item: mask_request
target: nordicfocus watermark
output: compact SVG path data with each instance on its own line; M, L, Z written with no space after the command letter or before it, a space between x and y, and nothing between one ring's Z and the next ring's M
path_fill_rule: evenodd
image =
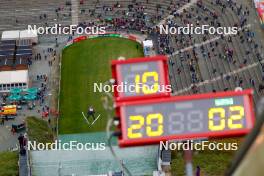
M170 141L162 142L161 140L160 145L160 149L173 150L190 150L201 151L205 150L218 151L234 151L238 150L238 143L229 143L206 141L198 141L188 140L190 141L182 142L168 142Z
M71 141L64 143L63 144L60 140L58 141L56 140L55 142L51 143L38 143L35 141L28 141L28 150L34 150L38 151L49 150L86 150L92 150L101 151L106 149L106 144L104 143L81 143L77 141Z
M134 84L130 84L126 82L121 82L120 84L116 85L107 85L103 83L94 83L93 90L94 92L98 92L103 93L101 92L113 93L115 90L120 93L135 93L144 92L145 94L156 93L169 93L173 90L172 89L171 85L160 85L157 83L155 83L151 85L140 83Z
M159 28L159 33L162 34L167 34L178 35L182 34L187 35L191 35L195 34L202 35L206 34L215 35L215 34L222 35L237 35L238 33L238 27L216 27L208 25L196 26L192 24L189 24L185 26L176 27L168 25L160 25Z
M39 35L47 34L62 35L60 34L71 35L75 34L82 35L90 35L105 34L106 32L106 28L103 26L92 26L86 27L75 25L63 26L60 24L55 24L54 26L44 27L39 27L36 25L28 25L28 32L30 33L41 34Z

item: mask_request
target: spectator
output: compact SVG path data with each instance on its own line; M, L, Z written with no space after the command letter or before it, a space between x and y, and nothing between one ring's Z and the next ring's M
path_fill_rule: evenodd
M3 125L4 127L5 119L3 118L1 118L1 125Z
M21 133L18 138L20 150L21 149L24 147L24 137Z
M95 114L94 116L95 112L95 111L93 107L91 105L88 109L87 116L88 119L91 115L93 118L94 121L95 119Z

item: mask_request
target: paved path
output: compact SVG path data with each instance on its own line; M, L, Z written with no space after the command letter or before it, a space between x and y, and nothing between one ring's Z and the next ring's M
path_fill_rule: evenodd
M27 159L27 155L19 155L19 176L28 176L28 170Z
M72 24L74 25L78 25L79 23L78 19L79 7L79 1L75 0L71 0L71 4L72 8L71 12L72 20Z
M14 136L11 132L11 128L12 124L19 124L23 122L24 122L25 118L29 116L32 116L41 117L41 114L37 111L42 109L39 105L38 101L37 103L36 101L36 108L32 110L28 110L26 106L25 107L24 105L22 110L18 110L18 114L16 118L13 120L6 121L4 126L0 126L0 151L5 151L11 149L17 149L18 142L17 139L19 135L20 134L14 134ZM44 49L48 57L46 61L44 58L44 54L42 54L42 59L37 61L35 61L33 57L32 61L33 59L33 64L31 65L29 69L29 73L30 85L36 87L40 87L41 83L41 81L37 81L36 79L36 75L45 74L49 76L50 76L49 71L50 73L51 68L49 67L48 62L50 60L51 54L47 54L47 51L46 51L48 47L54 47L55 45L55 41L53 38L53 45L49 40L48 42L44 42L41 40L39 45L35 46L33 50L33 55L38 52L43 52ZM46 93L47 95L49 92L49 85ZM22 134L26 131L21 131ZM46 100L46 105L48 105L48 103ZM46 96L46 99L48 99L48 96Z

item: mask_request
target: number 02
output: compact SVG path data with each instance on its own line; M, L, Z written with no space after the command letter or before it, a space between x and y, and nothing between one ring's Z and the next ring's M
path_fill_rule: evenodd
M225 116L226 118L226 113L224 108L211 108L208 113L208 115L209 121L208 126L211 131L220 131L225 129L226 125L226 121ZM243 118L245 114L244 111L244 107L240 106L233 106L229 107L230 116L227 120L227 125L229 129L239 129L243 128L243 124L241 123L233 123L236 121L241 121ZM215 124L215 115L219 113L220 121L218 125ZM237 112L235 115L234 112Z

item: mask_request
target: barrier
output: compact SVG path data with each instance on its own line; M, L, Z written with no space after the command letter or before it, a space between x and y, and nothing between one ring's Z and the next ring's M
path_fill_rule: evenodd
M254 5L256 9L257 15L259 16L259 20L262 28L264 28L264 0L254 0Z
M86 40L87 38L87 36L81 36L79 37L78 37L74 39L73 38L73 43L75 43L79 42L83 40Z
M134 41L142 45L142 41L137 37L134 35L129 34L128 36L128 34L124 34L116 33L112 32L114 33L109 33L93 35L84 36L86 35L81 36L77 36L68 42L67 43L64 47L64 49L67 48L67 47L72 45L72 44L80 42L84 40L96 38L105 37L111 37L124 38L129 40Z

